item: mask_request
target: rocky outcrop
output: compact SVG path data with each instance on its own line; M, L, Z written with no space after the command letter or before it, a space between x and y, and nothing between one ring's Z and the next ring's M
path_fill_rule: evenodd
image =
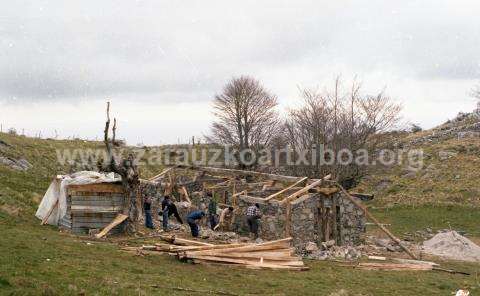
M475 113L461 113L454 119L446 123L439 127L434 129L428 134L410 141L407 145L415 145L424 143L435 142L442 140L457 138L459 139L475 137L480 137L480 114Z
M26 171L33 167L27 160L23 158L19 159L18 160L13 158L0 156L0 165L3 165L8 167L14 170L22 171Z
M8 148L12 147L11 146L11 145L4 141L0 139L0 150Z

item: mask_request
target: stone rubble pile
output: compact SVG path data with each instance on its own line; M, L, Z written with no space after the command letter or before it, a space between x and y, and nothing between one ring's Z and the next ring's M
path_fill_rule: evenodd
M320 248L313 242L308 242L303 255L305 258L317 260L340 260L355 261L360 259L362 255L362 247L360 246L355 247L351 246L340 246L334 245L335 241L329 241L322 244Z
M238 234L234 232L228 232L214 231L208 228L204 227L203 226L200 232L200 237L209 241L225 242L234 243L232 242L237 242L239 238Z

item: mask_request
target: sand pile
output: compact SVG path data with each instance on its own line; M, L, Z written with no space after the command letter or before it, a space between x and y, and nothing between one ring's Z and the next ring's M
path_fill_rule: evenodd
M448 231L439 233L430 239L423 243L423 250L425 253L442 257L451 259L458 260L474 262L480 262L480 247L465 237L461 235L454 231Z

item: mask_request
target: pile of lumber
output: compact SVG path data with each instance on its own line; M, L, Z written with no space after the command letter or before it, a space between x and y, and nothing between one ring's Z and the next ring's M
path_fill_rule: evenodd
M290 245L292 238L283 239L256 244L252 243L240 243L215 245L207 243L174 237L162 237L168 244L163 243L147 246L142 246L142 250L165 252L177 256L178 259L185 261L191 261L198 264L223 264L243 266L249 268L260 269L305 270L309 269L304 264L301 257L294 255L294 249Z
M197 263L209 263L232 264L240 265L252 268L268 268L275 269L304 270L308 269L304 264L300 257L294 255L294 249L290 247L291 238L279 240L257 244L249 244L243 245L233 244L199 247L195 250L186 250L178 252L179 259L190 259Z

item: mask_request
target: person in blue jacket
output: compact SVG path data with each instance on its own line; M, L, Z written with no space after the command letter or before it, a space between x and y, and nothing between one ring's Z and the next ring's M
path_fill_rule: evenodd
M199 228L198 223L199 223L201 219L205 217L205 213L203 211L197 210L199 211L194 211L190 213L187 217L187 222L189 225L191 229L191 233L193 237L198 237L199 235Z

